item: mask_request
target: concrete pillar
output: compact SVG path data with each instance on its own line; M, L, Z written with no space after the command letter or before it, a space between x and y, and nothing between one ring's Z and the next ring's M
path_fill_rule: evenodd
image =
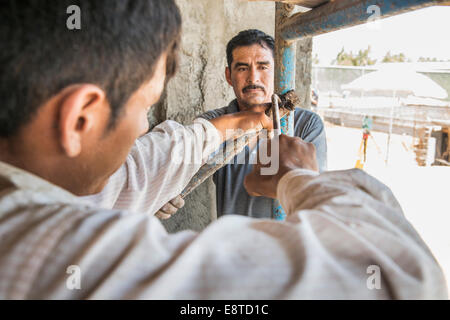
M182 11L183 24L182 45L180 55L180 65L179 72L170 82L160 103L152 109L149 115L149 120L152 127L168 119L177 121L184 124L190 124L195 117L208 110L223 107L235 98L232 88L227 84L224 76L226 64L226 45L230 39L240 31L252 28L260 29L274 37L275 4L271 2L243 2L239 0L175 0ZM181 210L171 219L162 223L170 233L186 229L201 230L216 218L215 201L215 185L210 179L202 185L187 198L185 208Z
M296 93L300 98L302 107L306 109L311 109L311 95L310 95L312 76L312 47L313 41L311 37L307 37L297 41L297 54L296 77Z

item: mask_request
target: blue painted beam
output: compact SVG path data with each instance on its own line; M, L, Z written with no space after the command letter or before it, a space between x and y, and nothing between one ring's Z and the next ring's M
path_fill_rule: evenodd
M295 6L286 4L276 3L275 24L275 93L279 94L283 94L295 88L296 60L296 43L289 43L283 40L280 33L281 31L280 27L290 16ZM282 133L290 136L294 136L294 112L292 112L282 119L280 123ZM273 209L273 218L276 220L285 220L286 215L278 200L276 200Z
M277 72L280 73L275 77L278 79L276 87L276 92L279 92L280 94L284 94L289 91L295 89L296 62L296 45L294 44L292 45L283 47L280 51L280 56L281 60L280 64L280 68L277 68ZM294 112L292 112L281 120L281 132L286 135L293 136L294 134Z
M296 64L296 43L289 43L283 40L280 34L281 30L280 26L289 18L295 6L278 3L276 4L275 39L275 93L279 94L283 94L295 88ZM287 117L287 121L282 121L281 125L282 133L287 134L292 136L294 132L293 129L293 119L294 115L292 111L290 115L291 116Z
M281 27L281 36L284 40L289 41L297 40L303 37L310 36L314 36L365 23L374 18L375 11L368 9L372 6L377 6L380 10L380 14L379 18L384 18L425 7L442 4L449 1L447 0L353 0L341 0L337 1L333 1L304 13L299 13L294 15L285 21Z

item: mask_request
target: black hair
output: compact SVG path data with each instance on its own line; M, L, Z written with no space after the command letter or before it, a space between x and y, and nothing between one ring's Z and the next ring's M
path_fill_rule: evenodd
M274 51L275 45L273 37L259 30L253 29L248 30L242 31L237 35L233 38L230 41L227 45L227 49L226 50L228 67L231 69L231 67L233 60L233 52L237 47L250 46L258 43L261 47L265 48L270 49L274 56Z
M153 76L156 64L162 53L168 52L167 70L169 79L175 72L177 64L177 51L181 30L181 17L178 7L173 0L0 0L0 137L8 138L14 135L32 119L39 107L67 86L80 83L88 83L97 85L104 90L111 108L110 129L114 126L124 106L134 92ZM68 8L73 5L78 6L81 10L81 29L69 30L67 23L69 17Z

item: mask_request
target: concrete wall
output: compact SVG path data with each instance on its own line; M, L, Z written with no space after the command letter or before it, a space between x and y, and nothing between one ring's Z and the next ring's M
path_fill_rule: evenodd
M309 38L302 39L297 42L297 52L296 75L296 93L300 98L302 107L306 109L311 109L311 98L310 91L312 80L312 52L313 40L310 36Z
M167 119L174 120L184 124L189 124L197 116L205 111L225 106L235 97L231 87L226 83L224 74L226 65L226 45L230 39L240 31L251 28L259 29L274 36L275 4L270 2L247 2L240 0L176 0L182 12L183 22L182 46L180 60L180 69L175 78L171 80L166 90L165 95L160 104L154 107L150 114L149 119L152 126ZM171 219L163 223L170 233L185 229L201 230L215 218L215 186L211 180L206 182L186 199L186 206ZM307 61L303 58L301 70L308 70Z

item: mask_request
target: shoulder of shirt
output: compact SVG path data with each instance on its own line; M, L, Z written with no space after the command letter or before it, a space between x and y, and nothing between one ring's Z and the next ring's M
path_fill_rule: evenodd
M313 118L320 118L316 113L310 110L305 109L297 107L295 109L295 117L303 117L305 116L312 119Z
M295 110L294 118L296 123L300 123L301 122L306 124L307 123L313 123L319 126L322 125L323 127L323 122L319 115L316 113L312 111L297 107Z

